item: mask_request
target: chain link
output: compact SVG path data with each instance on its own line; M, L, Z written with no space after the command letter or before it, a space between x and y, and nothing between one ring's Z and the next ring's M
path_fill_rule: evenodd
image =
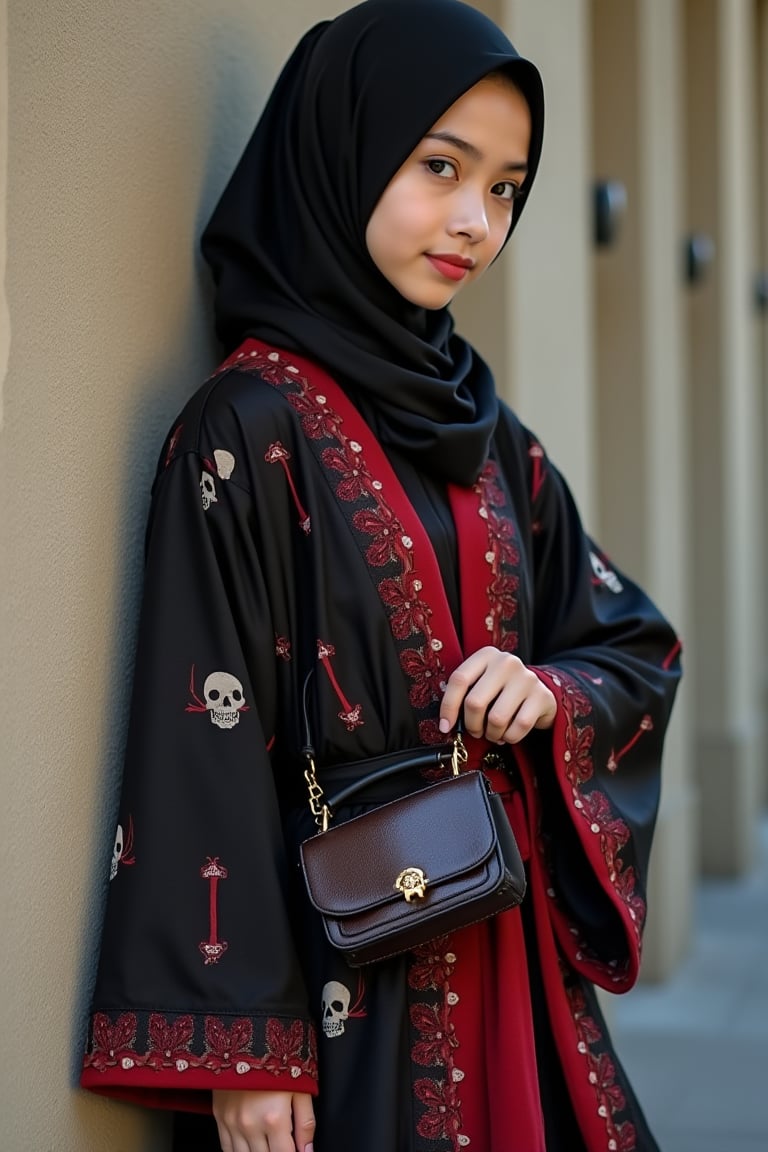
M304 772L304 776L308 787L309 797L309 805L317 826L323 831L327 830L331 813L327 805L323 802L324 792L317 779L314 760L312 756L308 756L308 765Z
M324 791L317 778L314 759L311 755L307 755L308 764L304 771L304 777L307 784L309 796L309 806L318 828L322 831L327 830L332 814L328 804L324 802ZM453 776L460 775L461 767L468 761L468 753L460 731L454 738L451 756L451 765Z
M461 732L458 732L454 738L451 760L452 771L454 776L460 775L461 766L467 762L468 758L468 752L464 743Z

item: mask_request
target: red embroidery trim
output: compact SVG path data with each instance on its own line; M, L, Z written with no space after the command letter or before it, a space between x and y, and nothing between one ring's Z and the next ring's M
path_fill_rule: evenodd
M318 659L327 674L343 710L337 714L349 732L363 725L361 704L352 705L342 691L331 662L331 658L335 653L334 645L317 640Z
M485 554L485 559L490 569L490 581L486 589L489 611L486 621L491 643L500 650L514 652L518 646L518 634L512 623L517 615L520 578L512 569L518 569L520 562L520 553L514 542L515 528L513 519L499 511L506 505L506 497L498 482L498 467L495 462L488 460L474 488L480 500L479 515L486 522L488 534L488 548Z
M529 450L529 456L532 462L531 497L531 501L535 502L541 490L546 476L546 470L544 466L545 453L541 445L537 441L532 440Z
M141 1069L157 1071L172 1069L181 1074L190 1069L203 1069L216 1074L226 1070L242 1074L254 1070L267 1071L276 1075L287 1073L297 1079L302 1073L317 1078L316 1036L311 1026L305 1031L304 1023L299 1018L285 1025L277 1018L268 1018L265 1025L264 1054L256 1056L253 1051L253 1021L248 1018L236 1018L227 1026L220 1017L207 1016L202 1019L204 1041L198 1054L193 1051L198 1020L190 1014L172 1017L156 1013L149 1014L147 1025L147 1047L139 1052L136 1042L138 1022L136 1013L121 1013L114 1021L105 1013L94 1013L92 1024L92 1043L84 1059L84 1067L101 1072L118 1067L125 1072Z
M636 1129L629 1120L619 1124L615 1116L626 1109L626 1098L620 1085L616 1080L616 1068L607 1051L594 1051L603 1038L602 1033L593 1017L587 1015L587 1002L582 990L577 986L565 987L569 1005L576 1032L578 1051L586 1060L589 1083L593 1085L598 1104L597 1113L605 1122L608 1152L633 1152L636 1148Z
M398 649L401 666L410 684L409 699L417 712L432 714L419 717L420 736L426 744L442 739L433 716L447 678L441 654L443 644L433 633L430 620L432 612L426 600L422 598L423 578L419 575L413 553L413 542L383 494L383 482L372 475L364 460L362 444L342 432L343 418L329 405L327 396L295 364L275 351L250 342L222 367L256 373L265 381L285 391L286 397L299 416L304 434L310 441L335 440L335 444L320 448L317 456L332 480L333 491L341 504L366 502L350 514L350 522L358 532L372 538L364 554L374 568L395 567L395 574L382 574L378 589L395 639L412 645ZM326 661L324 665L344 710L339 715L350 731L361 722L356 705L349 704Z
M450 979L457 961L456 955L448 949L451 937L443 937L416 948L407 974L410 987L425 994L425 999L412 1003L410 1010L411 1023L419 1038L412 1047L411 1058L414 1064L433 1069L434 1075L415 1078L413 1085L414 1095L423 1109L416 1126L418 1134L431 1141L446 1141L453 1152L471 1143L463 1131L462 1114L458 1086L464 1074L455 1064L455 1054L459 1044L452 1019L452 1009L457 997L451 990Z
M618 753L615 753L612 748L607 764L608 770L612 772L616 771L620 762L623 758L634 746L645 732L652 730L653 724L650 715L645 715L641 721L637 731Z
M299 526L304 533L308 535L311 530L311 519L301 503L292 474L287 462L291 459L291 453L278 441L269 446L264 458L267 463L279 463L283 468L292 496L295 505L299 515Z
M291 642L287 637L280 635L275 635L275 654L288 663L291 659Z
M362 552L372 569L383 569L377 588L398 648L401 666L409 682L409 700L419 716L420 739L425 743L441 741L435 715L447 678L442 654L443 642L433 633L432 609L422 594L424 577L414 555L414 544L390 503L384 498L384 484L367 466L362 445L342 431L343 419L330 407L321 386L274 350L264 352L251 345L249 352L241 351L223 367L256 372L273 386L290 389L285 394L300 417L304 433L310 441L334 440L333 446L318 447L317 454L340 504L359 504L348 518L356 533L371 539ZM408 978L423 990L434 989L434 1000L412 1005L412 1026L419 1037L411 1055L415 1064L433 1069L433 1076L416 1078L413 1091L423 1111L416 1124L420 1136L435 1142L444 1140L453 1152L470 1142L461 1132L461 1111L457 1085L463 1076L453 1063L453 1049L457 1044L451 1020L452 998L448 978L456 956L436 957L435 942L421 950ZM476 489L476 496L491 510L487 515L490 550L498 564L511 556L507 528L493 510L506 501L495 483L492 468ZM337 681L331 662L333 645L318 640L318 655L342 706L341 719L350 729L359 722L359 706L352 706ZM448 635L457 658L461 655L454 632ZM492 570L492 585L500 574Z
M559 669L544 668L540 670L545 672L559 690L560 706L565 717L565 749L563 756L566 777L571 784L573 806L589 826L591 832L599 838L600 849L606 866L609 881L626 908L631 921L639 948L642 942L642 929L646 914L646 904L636 890L637 878L633 866L625 866L620 853L630 839L630 831L626 823L614 814L606 795L599 788L588 792L581 787L595 775L592 751L595 733L591 723L592 709L591 702L576 680ZM648 718L644 718L638 734L622 752L626 752L643 732L649 730ZM612 971L611 979L619 982L620 976Z
M201 877L209 881L209 936L207 941L201 941L198 946L200 951L204 958L205 966L217 963L228 948L228 941L218 940L218 913L217 898L219 881L228 877L228 871L224 866L220 865L218 857L213 858L208 857L207 864L202 867L200 871Z
M682 647L682 643L680 639L677 639L671 650L667 655L662 663L662 668L666 670L669 669L674 660L681 651Z
M173 457L184 426L181 422L174 430L169 440L166 456L164 462L164 468L167 468Z

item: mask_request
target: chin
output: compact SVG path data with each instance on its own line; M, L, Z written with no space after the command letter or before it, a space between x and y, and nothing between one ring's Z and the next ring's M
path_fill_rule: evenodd
M425 291L426 290L409 292L398 289L400 293L409 303L429 311L436 311L446 307L450 304L458 293L457 289L450 291L441 290Z
M450 305L456 297L457 293L452 293L451 295L439 303L422 304L422 307L426 310L437 311Z

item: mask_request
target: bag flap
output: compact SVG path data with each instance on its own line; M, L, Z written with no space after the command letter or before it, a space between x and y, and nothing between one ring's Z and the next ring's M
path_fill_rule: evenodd
M393 901L404 901L404 894L394 886L399 873L408 868L420 868L427 878L426 895L439 884L480 868L495 850L497 837L484 776L478 771L470 771L386 804L317 835L301 844L301 857L310 897L317 910L329 916L351 915Z

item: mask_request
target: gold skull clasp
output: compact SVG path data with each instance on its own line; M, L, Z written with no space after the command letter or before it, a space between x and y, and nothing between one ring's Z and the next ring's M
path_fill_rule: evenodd
M393 887L403 893L407 902L411 902L415 897L424 898L425 890L429 881L421 869L414 867L408 867L399 874Z

